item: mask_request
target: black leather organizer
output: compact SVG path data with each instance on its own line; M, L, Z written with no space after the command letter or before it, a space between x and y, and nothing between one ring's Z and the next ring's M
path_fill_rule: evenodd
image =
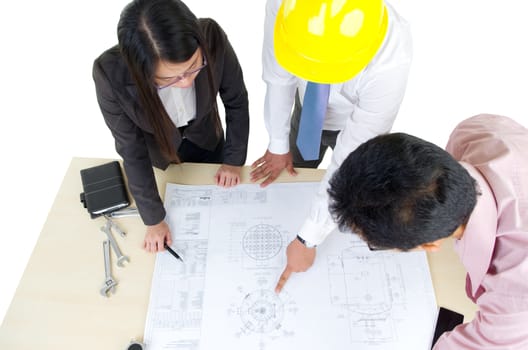
M121 167L118 161L112 161L112 162L80 170L83 191L80 195L80 199L92 218L115 211L130 205L130 203Z

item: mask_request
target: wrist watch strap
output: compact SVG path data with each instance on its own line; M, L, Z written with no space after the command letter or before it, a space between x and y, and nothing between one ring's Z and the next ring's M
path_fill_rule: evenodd
M314 248L317 246L314 244L310 244L312 243L308 242L304 239L298 235L296 236L297 240L299 240L302 244L308 248Z

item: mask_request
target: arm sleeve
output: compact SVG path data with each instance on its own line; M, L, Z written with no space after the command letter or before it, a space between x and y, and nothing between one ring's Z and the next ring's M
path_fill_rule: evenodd
M265 125L269 135L269 141L268 150L273 153L278 154L284 154L289 152L289 139L291 112L295 96L297 82L297 78L283 69L278 63L275 58L273 44L273 36L275 19L281 2L280 0L268 0L266 3L262 57L263 67L263 79L266 84L266 89L264 109L264 113Z
M224 148L224 163L231 165L244 165L246 161L249 131L249 118L248 95L244 81L242 69L235 53L225 34L218 25L217 27L225 41L223 56L223 65L219 91L225 109L226 129L226 142Z
M165 217L165 210L158 191L150 159L142 130L128 118L122 108L116 100L113 89L105 72L97 60L93 67L93 77L95 84L98 103L106 123L114 138L116 150L122 158L129 188L142 219L146 225L153 225L162 221Z
M515 297L498 293L486 293L479 298L480 311L477 312L474 319L470 322L457 326L453 331L444 333L438 340L432 350L497 349L504 349L519 350L528 348L528 332L526 326L528 319L528 312L526 308L526 302L523 297Z
M315 244L320 244L337 226L331 217L328 209L329 199L327 191L331 177L346 157L362 143L380 134L388 133L391 129L404 96L410 64L409 62L387 70L369 73L367 72L363 75L353 96L347 98L357 98L357 104L352 114L347 120L343 130L339 133L330 164L326 172L311 208L309 216L300 230L300 236L309 242Z

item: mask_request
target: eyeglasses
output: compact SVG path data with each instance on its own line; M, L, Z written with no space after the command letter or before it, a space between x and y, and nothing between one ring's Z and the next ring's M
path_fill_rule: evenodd
M161 85L156 85L157 89L160 90L166 88L175 84L183 80L188 78L197 73L201 70L207 66L207 62L205 56L202 56L203 63L201 66L191 70L187 71L180 75L176 76L168 83Z

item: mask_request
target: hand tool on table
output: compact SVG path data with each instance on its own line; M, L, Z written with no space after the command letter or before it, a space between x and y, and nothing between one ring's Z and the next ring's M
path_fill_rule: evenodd
M124 267L124 263L130 261L129 257L125 255L123 255L112 234L111 229L111 224L112 223L107 220L106 224L99 229L104 232L107 236L111 246L115 253L117 258L117 266L122 267Z
M109 222L109 227L119 234L120 236L125 237L126 237L126 233L111 219L109 215L105 214L104 216L107 221L107 225Z
M115 211L111 212L112 213L105 214L105 216L113 218L127 217L134 216L139 216L139 212L138 212L137 208L126 208Z
M115 286L117 285L117 281L112 277L111 272L110 248L110 241L106 239L103 243L104 266L105 268L105 280L101 289L100 294L106 297L109 297L109 293L115 293Z

